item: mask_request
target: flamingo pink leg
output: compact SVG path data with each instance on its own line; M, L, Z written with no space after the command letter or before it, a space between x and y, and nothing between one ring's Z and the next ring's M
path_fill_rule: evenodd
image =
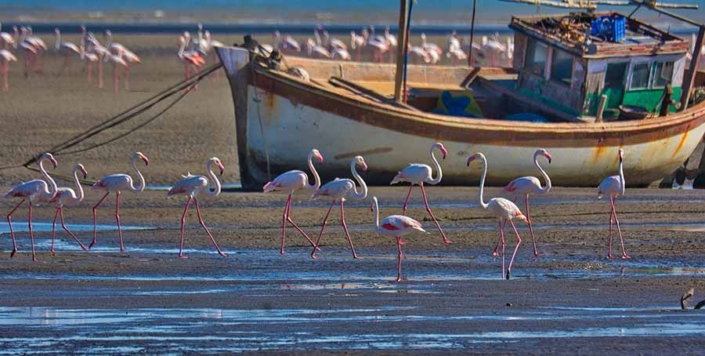
M125 250L123 243L123 239L121 230L121 226L119 213L120 197L120 190L116 191L116 211L115 215L117 223L119 237L120 243L120 248L121 252L124 252Z
M2 69L3 87L3 91L7 91L9 90L8 77L8 70L9 68L8 61L4 61L2 65Z
M35 251L34 239L32 223L32 202L30 199L29 204L29 214L28 227L30 236L32 253L32 257L33 261L37 262Z
M9 226L10 231L13 244L13 249L11 253L11 259L16 254L17 250L16 241L14 233L12 226L12 222L11 219L12 215L25 201L25 199L24 199L18 203L7 215L7 219Z
M512 226L517 238L517 243L511 259L509 265L507 269L507 279L510 279L512 265L515 257L517 253L519 247L522 241L520 236L512 220L509 220L509 222Z
M63 212L63 208L59 208L59 213L61 221L62 227L79 245L84 251L87 251L87 248L81 242L68 228L65 223ZM53 250L53 239L52 241L52 252Z
M612 250L613 230L613 220L614 208L612 205L610 209L609 223L609 227L608 246L608 251L607 258L609 259L613 259Z
M130 89L129 80L130 70L130 66L129 64L125 67L124 74L124 84L125 90L129 91Z
M432 218L443 238L444 243L446 244L450 244L452 243L446 236L435 216L431 210L429 205L427 199L424 186L423 187L423 183L422 183L418 186L420 186L422 193L422 194L426 208L427 211Z
M527 194L525 198L525 202L527 222L531 235L533 246L534 253L535 257L540 255L537 250L536 243L532 226L531 217L530 219L529 200L529 195Z
M188 258L187 256L183 255L184 235L184 230L186 218L186 215L190 205L192 197L190 196L189 195L181 220L181 236L180 245L179 258Z
M403 245L402 241L401 236L397 236L396 239L397 239L398 253L398 275L396 280L397 282L401 282L402 280L402 276L401 272L402 266L401 268L403 254L402 251L402 245Z
M280 254L285 255L284 247L286 234L285 233L286 222L288 221L290 223L308 240L312 247L317 248L315 249L320 250L306 233L290 218L290 212L292 200L292 193L290 193L286 203L283 217L282 228L282 241Z
M99 60L97 66L98 84L98 88L100 88L102 89L104 85L103 78L103 64L102 60Z
M407 195L403 205L403 214L401 215L406 215L408 202L414 186L413 182L410 187Z
M94 236L93 240L89 246L89 250L97 241L97 210L99 205L106 199L110 192L109 191L105 193L105 195L94 205L93 210L94 230Z
M353 258L357 259L360 258L356 253L353 244L351 237L349 233L345 219L344 210L344 199L341 199L340 203L341 213L341 222L352 252Z
M324 218L321 229L313 250L311 254L311 257L315 259L316 257L316 250L318 249L324 228L326 227L328 218L332 210L332 209L336 202L337 201L333 200Z
M204 222L201 215L199 205L197 200L198 199L194 197L194 201L200 225L204 228L219 254L224 257L228 257L227 256L226 254L222 252L214 238Z
M622 250L622 259L628 259L632 258L630 256L626 254L620 227L619 221L617 217L616 209L615 204L615 200L614 196L611 200L611 203L614 216L614 220L615 220Z
M55 233L56 222L59 214L60 208L56 208L56 211L55 216L53 220L52 227L52 235L50 253L52 255L56 254L55 253L54 249Z
M502 279L506 278L505 277L505 248L504 229L506 221L507 220L500 220L499 223L500 236L499 243L501 244L502 250Z

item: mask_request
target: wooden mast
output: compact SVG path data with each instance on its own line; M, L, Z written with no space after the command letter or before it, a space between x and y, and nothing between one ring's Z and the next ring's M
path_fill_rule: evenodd
M398 103L402 103L402 85L404 74L404 60L406 55L407 49L405 45L407 36L408 13L407 9L409 0L400 0L399 26L398 39L397 53L396 72L395 79L394 100Z
M696 76L697 72L697 68L703 45L705 34L705 26L701 25L699 28L699 31L697 39L695 43L695 47L692 54L692 58L690 63L689 70L683 84L684 84L681 96L681 110L686 110L688 105Z

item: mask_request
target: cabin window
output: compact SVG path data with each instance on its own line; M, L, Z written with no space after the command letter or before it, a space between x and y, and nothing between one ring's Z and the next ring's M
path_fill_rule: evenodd
M651 63L638 63L633 66L631 84L630 89L648 89L649 83Z
M628 63L608 63L605 78L605 88L623 88L624 82L623 84L625 74L627 73L628 67Z
M528 44L525 69L531 73L543 77L545 76L545 72L547 57L548 47L544 44L534 40L530 40Z
M573 63L573 56L567 52L562 50L554 49L553 52L553 56L551 66L551 80L557 82L570 86L571 84L572 73Z
M673 75L674 62L655 62L653 65L653 69L652 88L663 88L667 84L671 82Z

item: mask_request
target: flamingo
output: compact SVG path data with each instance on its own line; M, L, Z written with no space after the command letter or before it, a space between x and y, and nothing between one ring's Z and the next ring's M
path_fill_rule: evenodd
M54 47L55 51L63 53L64 58L64 62L61 69L60 74L64 74L69 68L70 64L70 60L72 56L76 55L80 56L81 52L80 48L72 42L61 42L61 34L59 28L55 28L55 43Z
M460 61L467 60L468 57L466 52L465 52L460 48L451 48L453 49L449 49L446 53L447 59L448 57L451 61L452 65L456 66L459 65Z
M264 193L280 190L288 190L289 194L284 209L282 223L282 240L280 254L285 255L284 249L286 234L286 223L289 222L308 240L311 245L315 247L315 245L308 235L290 218L290 211L293 193L297 190L304 188L308 190L317 190L321 185L321 181L312 161L314 157L318 159L319 163L323 163L323 157L317 149L312 149L308 156L308 165L314 178L314 184L310 186L308 177L306 173L300 170L292 170L284 173L276 177L273 181L269 182L263 187Z
M185 51L185 48L188 41L188 33L186 32L184 36L180 36L178 44L180 45L179 51L177 53L177 58L184 66L185 74L185 78L187 81L190 77L190 70L192 66L195 72L197 68L205 64L205 61L201 55L196 51Z
M623 160L624 150L620 148L618 151L618 161L619 159L618 170L619 174L607 177L603 180L598 187L598 199L605 195L609 196L611 207L609 222L610 225L608 243L608 258L612 259L612 243L613 237L612 226L613 218L616 223L621 245L622 253L622 259L630 259L631 257L626 254L620 226L615 207L615 202L618 196L623 196L625 192L625 182L623 170Z
M117 54L112 54L105 57L104 62L112 62L113 72L113 90L114 94L117 94L119 90L119 80L118 65L126 68L130 65L123 59L121 51Z
M348 61L352 59L351 55L350 54L347 50L338 48L334 48L332 52L331 53L331 59L343 60Z
M106 47L102 46L92 33L89 33L86 38L85 42L89 47L91 51L85 52L84 59L87 60L86 68L88 73L88 82L92 84L91 73L91 65L94 60L97 64L98 80L97 88L103 88L103 59L104 59L112 55L112 54Z
M43 73L41 59L40 57L41 51L46 51L48 48L44 41L40 38L32 35L32 27L28 26L26 29L26 33L25 40L35 47L37 51L33 57L33 61L32 65L33 67L37 64L34 62L39 62L39 69L35 71L39 73Z
M384 37L380 36L374 36L373 28L370 36L367 36L367 32L363 32L363 36L366 36L366 45L364 46L371 48L373 60L380 63L384 62L384 53L389 50L389 45Z
M544 187L541 186L541 182L537 177L531 176L526 176L517 178L511 181L508 185L503 188L502 192L515 201L519 197L524 197L526 210L527 222L531 234L534 252L534 256L539 256L537 249L530 216L529 201L530 194L542 195L548 193L552 187L550 178L543 168L538 164L538 156L543 156L547 158L549 165L553 157L544 149L539 149L534 152L533 159L534 164L542 175L546 183ZM493 253L494 257L498 255L497 250L499 245L499 241Z
M375 214L374 223L376 232L381 235L393 236L397 239L398 255L398 275L396 281L401 283L402 279L401 268L401 263L403 255L402 250L402 245L406 244L402 240L402 236L406 235L415 231L426 232L419 222L407 216L401 215L390 215L383 219L380 226L378 199L374 196L372 196L373 202L372 209Z
M390 63L394 63L394 53L398 45L398 41L396 37L390 33L390 27L386 26L384 33L384 36L387 42L389 49L389 61Z
M332 202L328 211L324 218L320 232L311 255L312 258L316 258L316 250L318 249L323 231L326 226L329 215L337 200L340 200L341 222L352 252L353 258L359 258L355 251L345 220L344 209L345 196L349 195L351 199L361 200L366 198L368 192L368 188L364 181L356 170L356 165L360 165L365 172L368 168L362 156L356 156L351 160L350 167L353 176L360 185L362 191L358 192L354 181L350 179L336 179L323 185L313 193L312 198L315 200L321 196L325 196L331 198Z
M362 50L366 43L365 37L362 35L358 35L354 32L356 31L351 31L351 49L352 49L356 51L356 61L361 61L362 59ZM365 28L362 33L366 32Z
M130 90L129 80L130 74L130 70L132 65L141 63L141 58L133 52L125 49L121 52L119 52L125 62L126 62L124 76L124 82L125 90Z
M26 27L22 27L20 31L22 35L18 35L17 27L13 27L16 36L20 36L19 40L15 40L15 46L22 52L24 68L24 76L27 77L32 70L35 60L38 55L39 50L32 43L26 39L27 31Z
M309 38L308 37L305 47L307 53L309 57L313 58L324 59L330 59L331 55L329 51L322 46L316 44L313 39Z
M58 163L51 153L44 153L38 158L37 162L40 172L45 180L40 179L36 179L21 183L15 186L3 196L6 198L19 198L23 199L7 214L7 219L13 244L13 248L10 257L13 258L17 251L16 239L12 227L12 214L23 204L25 200L29 200L29 212L28 225L31 242L32 254L33 261L36 261L32 223L32 209L34 201L43 200L51 200L57 191L57 186L55 182L48 174L43 166L44 160L49 160L56 169Z
M409 44L408 56L410 57L413 64L417 64L422 63L427 64L431 62L431 58L427 51L422 48L423 47L417 46L412 46Z
M14 40L13 35L7 32L0 32L0 41L2 41L5 46L9 44L9 45L13 45L14 44ZM2 27L2 25L0 21L0 30Z
M419 186L421 190L426 209L436 225L443 238L444 243L448 244L452 243L446 236L435 216L431 210L427 200L425 189L423 183L435 185L441 182L442 176L442 170L434 154L434 150L437 149L441 151L444 160L449 153L442 143L436 142L430 146L429 153L437 174L436 178L432 178L432 169L429 165L416 163L410 164L399 172L393 179L390 184L391 185L402 182L410 182L411 185L403 205L403 215L406 215L409 198L415 184Z
M54 196L48 203L56 205L56 211L52 226L52 242L50 252L54 256L54 250L55 232L57 219L60 215L62 228L75 240L84 251L88 250L81 242L67 227L64 220L63 207L67 205L74 205L80 203L84 198L84 192L78 177L78 172L80 171L85 179L88 173L82 164L78 163L74 167L73 175L76 188L78 193L69 187L65 187L57 188L56 194Z
M499 35L495 34L491 40L486 36L482 36L482 50L486 55L490 57L491 65L495 67L499 65L499 57L503 55L507 50L506 46L499 42Z
M290 36L287 36L282 39L281 33L277 30L274 32L275 42L275 46L281 53L286 54L296 54L301 52L301 47L297 41Z
M94 237L89 247L90 249L97 241L97 231L96 224L97 210L99 206L107 197L111 192L115 192L116 196L116 208L115 212L120 242L120 250L125 252L121 229L119 212L120 196L122 190L128 190L137 193L142 192L145 187L145 179L139 170L136 165L136 160L141 159L146 165L150 164L148 158L140 152L134 152L131 157L131 165L133 169L137 174L139 180L139 184L136 188L133 183L133 178L126 174L115 174L106 176L97 181L91 188L106 191L105 195L93 206L94 233Z
M422 42L422 48L423 48L430 53L435 51L439 58L443 54L443 50L441 47L434 43L428 43L427 40L425 33L423 33L420 35Z
M347 45L341 40L337 38L331 38L326 30L323 32L324 38L324 45L328 50L332 52L337 49L342 50L346 50L347 52Z
M168 191L167 196L183 194L189 196L181 219L181 240L180 245L179 258L189 258L183 254L184 236L184 228L186 219L186 215L192 199L195 205L199 222L206 232L214 245L218 253L224 257L228 257L221 250L209 230L206 226L202 218L197 198L198 193L202 193L208 196L216 196L220 194L221 190L221 186L219 181L213 170L214 164L219 170L221 176L224 171L224 167L220 160L216 157L212 157L206 161L206 168L207 176L187 174ZM213 189L209 188L211 183L214 185Z
M517 238L517 244L506 272L506 279L510 279L511 270L515 256L522 241L513 221L516 218L527 221L526 217L513 202L507 199L499 197L490 199L489 203L485 203L483 197L484 184L487 173L487 160L483 153L476 153L468 158L467 163L468 167L478 157L483 161L483 171L480 183L479 196L480 204L484 210L488 210L497 217L499 221L500 239L502 247L502 276L504 279L505 255L504 224L507 220L511 224Z
M16 62L17 58L7 49L0 49L0 59L2 62L0 65L0 73L2 76L2 91L9 91L8 75L9 69L9 62Z

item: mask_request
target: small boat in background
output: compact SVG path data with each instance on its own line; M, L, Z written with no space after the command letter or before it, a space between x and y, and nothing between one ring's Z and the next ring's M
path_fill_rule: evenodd
M287 57L285 62L253 54L244 47L222 47L217 49L229 77L233 96L242 185L246 189L261 190L262 185L281 172L306 165L306 154L315 146L327 158L318 170L324 180L346 175L350 158L363 154L369 167L365 180L371 184L388 185L394 175L410 162L423 160L431 143L442 140L450 155L443 163L443 184L476 185L481 172L467 168L464 158L480 150L491 161L486 183L501 186L518 176L535 174L531 156L538 147L549 149L554 159L547 169L555 186L596 186L602 178L615 173L618 148L625 148L624 172L629 186L645 186L672 173L692 154L705 132L705 103L690 99L691 88L705 87L705 74L686 68L689 42L672 34L616 12L597 13L592 11L566 14L513 17L509 26L514 32L515 51L512 68L474 68L455 66L407 65L408 101L395 100L395 72L398 64L368 63Z

